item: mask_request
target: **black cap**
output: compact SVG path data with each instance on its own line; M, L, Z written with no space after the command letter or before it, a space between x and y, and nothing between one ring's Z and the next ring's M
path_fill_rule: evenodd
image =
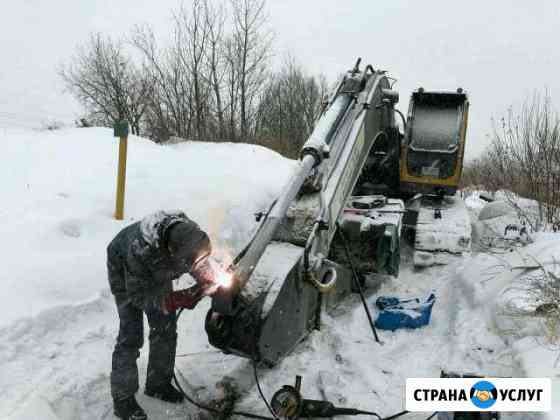
M177 260L178 265L184 265L187 271L199 260L211 254L211 244L208 235L195 224L186 222L177 222L170 226L167 233L167 246L172 257Z

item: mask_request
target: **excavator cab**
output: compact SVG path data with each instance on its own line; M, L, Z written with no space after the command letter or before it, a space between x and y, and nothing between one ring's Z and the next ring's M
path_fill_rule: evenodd
M400 166L400 191L414 195L418 193L441 196L455 194L460 180L462 170L469 105L467 94L460 89L455 92L428 92L421 88L413 93L410 101L405 136L401 149Z

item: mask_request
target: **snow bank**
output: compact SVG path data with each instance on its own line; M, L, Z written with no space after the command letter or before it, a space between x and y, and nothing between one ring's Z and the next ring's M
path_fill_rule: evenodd
M482 221L502 216L510 214L515 214L515 210L507 203L503 201L495 201L486 204L480 211L478 215L478 219Z
M464 200L466 205L468 209L474 211L478 214L478 212L488 203L480 197L481 191L466 191L467 196Z
M208 231L219 253L227 255L246 241L255 225L253 213L268 207L286 178L292 162L267 149L245 144L218 144L190 142L171 146L159 146L147 140L132 136L129 140L125 220L121 222L112 219L115 196L118 141L109 129L69 129L51 132L8 132L2 136L3 163L0 167L3 205L0 209L0 253L3 257L4 267L0 280L3 291L3 304L0 309L0 325L9 323L20 317L35 315L49 307L88 299L106 287L105 248L110 239L123 227L159 209L181 209Z
M480 254L472 259L466 266L460 277L463 287L467 290L474 307L486 315L485 323L496 334L504 339L508 346L513 360L518 366L517 374L521 376L536 377L549 377L553 379L553 411L548 414L550 420L557 419L560 407L560 367L558 360L560 353L560 342L557 337L550 337L546 318L538 311L542 304L549 304L536 287L536 283L542 281L542 268L556 276L560 276L560 234L547 233L535 235L533 244L505 253L496 255Z
M110 359L118 325L113 301L108 289L105 264L105 249L112 237L125 226L160 209L181 209L209 233L218 256L225 258L239 250L249 238L256 225L253 213L268 208L287 178L293 162L265 148L245 144L185 143L163 147L136 136L129 137L125 210L125 221L117 221L112 218L115 201L118 141L109 129L94 128L90 129L68 129L51 132L23 131L0 132L4 162L0 167L0 177L3 181L0 232L3 269L0 279L2 302L0 311L0 418L20 419L29 418L57 419L104 418L111 410L108 394ZM208 346L202 320L208 307L208 302L201 304L194 315L199 322L193 333L185 333L187 323L181 326L179 353L189 346ZM155 402L146 402L145 407L161 410ZM177 410L178 418L184 418L185 410Z

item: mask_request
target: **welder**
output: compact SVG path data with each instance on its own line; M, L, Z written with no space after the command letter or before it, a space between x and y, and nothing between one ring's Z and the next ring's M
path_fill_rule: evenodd
M144 394L171 403L183 402L183 396L171 383L173 374L177 339L176 326L176 310L180 308L193 309L202 298L213 294L217 289L216 270L208 257L211 253L211 245L207 234L181 211L159 211L125 228L112 240L107 249L107 262L109 283L116 302L120 324L117 341L112 355L111 392L115 416L128 420L146 420L147 416L134 397L139 387L138 372L136 361L143 343L143 312L148 317L150 343L148 365ZM195 285L187 289L173 291L173 281L188 273L195 279Z

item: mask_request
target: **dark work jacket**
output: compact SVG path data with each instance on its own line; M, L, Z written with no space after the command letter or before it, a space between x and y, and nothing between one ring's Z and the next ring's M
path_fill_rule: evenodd
M136 306L145 310L155 307L160 307L164 297L173 290L172 281L178 278L190 270L191 266L180 265L172 257L165 242L167 233L170 227L177 222L186 222L192 227L192 246L200 246L200 235L206 235L194 221L190 220L182 211L170 212L160 211L123 229L109 244L107 250L107 262L110 287L117 300L124 301L129 300ZM185 246L189 246L189 238L185 238Z

